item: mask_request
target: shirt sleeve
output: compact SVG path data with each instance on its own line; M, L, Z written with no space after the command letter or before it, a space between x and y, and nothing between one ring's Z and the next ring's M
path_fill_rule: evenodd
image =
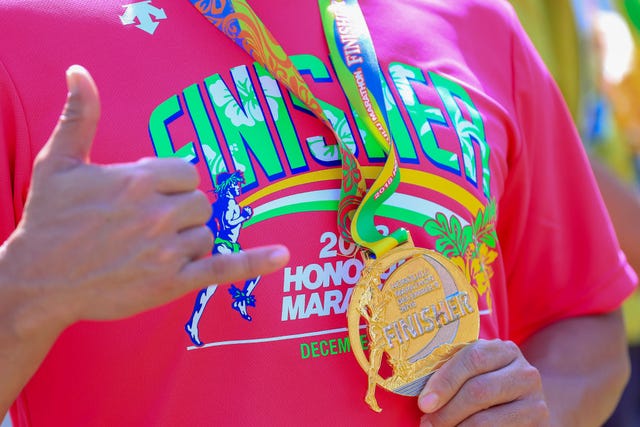
M10 75L2 61L0 59L0 244L5 241L15 228L20 218L26 198L32 166L32 158L29 137L25 117L19 97Z
M558 320L575 316L603 313L617 309L634 288L637 278L619 247L613 228L582 145L565 103L556 85L514 15L512 60L514 115L518 130L508 161L509 177L499 204L498 232L505 262L509 312L509 338L520 343L537 330Z

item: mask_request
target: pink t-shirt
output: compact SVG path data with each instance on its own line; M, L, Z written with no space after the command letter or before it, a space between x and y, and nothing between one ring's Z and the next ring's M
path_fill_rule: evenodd
M377 390L383 413L373 413L364 402L367 378L351 353L346 330L346 304L363 265L340 237L336 226L340 165L330 132L254 61L201 16L186 0L154 0L123 5L113 0L3 1L0 5L0 239L5 240L20 218L34 158L55 124L65 97L64 70L73 63L83 64L93 74L101 93L103 113L91 158L96 163L132 161L144 156L178 156L196 164L215 211L211 223L217 237L213 252L230 252L277 241L289 246L293 258L284 270L244 283L224 284L187 295L167 305L119 322L82 322L65 330L12 409L16 426L157 425L417 425L420 414L415 399ZM577 135L556 88L507 5L499 0L361 1L382 67L391 132L397 145L403 182L375 219L381 232L407 226L417 246L437 249L462 267L478 295L481 314L481 337L522 341L545 325L566 317L611 311L633 290L635 277L619 249ZM344 140L353 148L367 178L374 178L382 163L381 152L359 128L331 66L315 2L272 0L250 2L304 75Z

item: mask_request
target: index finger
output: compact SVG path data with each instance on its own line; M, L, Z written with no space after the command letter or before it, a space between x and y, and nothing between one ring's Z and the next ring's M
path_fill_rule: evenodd
M198 188L200 181L199 175L195 167L183 160L176 158L143 158L136 163L144 168L154 176L154 186L157 191L164 194L172 194L192 191Z
M519 350L515 343L498 340L479 340L466 346L460 350L449 360L442 365L429 379L418 399L420 409L426 413L433 413L447 404L460 390L468 380L479 375L495 371L511 363L518 357Z
M197 289L215 283L229 283L249 279L273 272L283 267L288 261L290 256L287 247L280 245L268 246L248 249L241 252L229 254L218 254L193 261L185 266L181 272L180 277L190 289L185 290Z

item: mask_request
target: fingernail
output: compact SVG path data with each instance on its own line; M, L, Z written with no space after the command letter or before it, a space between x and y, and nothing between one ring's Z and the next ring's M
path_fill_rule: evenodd
M66 78L68 89L70 93L74 93L76 89L77 85L75 75L84 71L84 68L79 65L71 65L66 71Z
M270 262L274 264L278 264L278 265L286 263L289 259L289 252L286 248L282 247L278 247L270 253L269 258Z
M438 404L438 398L436 394L432 392L426 394L419 399L419 406L423 412L429 413L434 411Z

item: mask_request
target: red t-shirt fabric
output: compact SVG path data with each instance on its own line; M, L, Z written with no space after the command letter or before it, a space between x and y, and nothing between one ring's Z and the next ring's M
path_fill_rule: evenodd
M211 25L187 0L155 0L126 4L110 0L5 0L0 3L0 239L5 240L19 221L28 187L32 161L54 127L65 98L64 71L77 62L93 74L101 94L102 116L92 152L93 163L129 162L145 156L177 156L195 164L214 209L211 225L217 237L213 252L231 252L274 242L285 243L293 254L287 268L247 283L221 284L136 316L113 322L81 322L66 329L11 409L15 426L21 426L332 425L417 425L420 415L415 399L377 390L382 413L373 413L364 402L367 378L350 351L345 315L347 302L362 267L352 245L341 239L336 224L341 168L331 133L237 45ZM440 250L462 268L478 295L482 338L499 338L520 343L543 327L566 317L614 311L634 288L636 279L620 250L578 136L556 87L506 2L491 0L408 0L400 2L361 0L384 77L386 106L400 161L402 183L375 218L380 231L409 228L416 246ZM316 3L274 0L250 2L301 72L371 180L383 165L381 151L358 125L331 66ZM224 219L233 208L246 213L239 228ZM246 290L247 313L243 318L232 296ZM234 204L216 203L230 193Z

